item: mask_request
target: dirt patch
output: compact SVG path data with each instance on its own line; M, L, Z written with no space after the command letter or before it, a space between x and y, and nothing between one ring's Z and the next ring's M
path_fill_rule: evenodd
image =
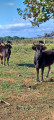
M11 74L13 73L17 73L17 71L9 70L5 72Z
M11 105L9 106L7 105L3 103L4 104L0 104L0 119L3 120L10 120L8 119L13 120L54 120L54 103L53 88L53 84L54 82L50 84L47 82L42 83L38 83L34 82L33 86L30 81L28 82L25 78L24 82L25 80L25 84L22 84L20 88L20 94L18 90L17 92L15 91L11 91L13 92L6 94L8 95L1 93L3 94L0 94L1 96L6 97L8 98L5 101L9 103ZM1 80L5 80L7 79L9 81L14 82L14 79L4 78L0 78Z
M4 77L0 78L1 83L2 81L6 81L13 82L15 81L12 77L11 79L9 78L2 78Z
M13 120L54 120L54 111L53 107L49 109L46 105L45 107L46 102L44 105L41 100L42 95L39 93L37 93L31 90L30 92L28 91L24 94L19 94L13 93L9 95L8 96L8 100L6 100L9 104L10 102L10 106L9 106L5 104L0 104L0 119L3 120L7 120L5 119L10 120L8 119Z

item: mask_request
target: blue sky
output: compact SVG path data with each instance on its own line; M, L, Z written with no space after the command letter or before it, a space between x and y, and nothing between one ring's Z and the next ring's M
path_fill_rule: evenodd
M45 32L46 33L52 33L50 32L54 31L54 20L52 19L48 21L47 22L42 24L38 27L36 26L37 27L32 27L31 22L30 24L29 20L26 20L26 21L21 18L20 17L17 12L17 8L19 7L23 9L24 7L23 1L25 0L1 0L0 3L0 37L9 36L13 36L24 37L29 38L38 37L39 35L43 36Z

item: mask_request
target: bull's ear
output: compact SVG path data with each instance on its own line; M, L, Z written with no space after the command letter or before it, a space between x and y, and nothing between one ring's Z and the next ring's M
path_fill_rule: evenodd
M40 46L40 50L45 50L47 48L44 46Z
M12 48L11 44L10 47L11 48Z
M36 46L32 46L32 49L36 51Z

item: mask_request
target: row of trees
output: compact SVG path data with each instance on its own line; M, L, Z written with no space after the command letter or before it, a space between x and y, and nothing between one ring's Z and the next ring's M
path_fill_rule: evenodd
M9 41L15 40L13 41L17 40L17 41L21 39L25 39L26 38L22 37L21 38L17 36L12 37L8 36L4 37L0 37L0 41L6 41L11 40ZM49 34L45 33L43 37L50 37L54 36L54 32L53 32ZM39 36L40 38L40 35Z
M14 40L24 39L24 37L19 38L18 36L10 37L11 36L8 36L4 37L0 37L0 41L6 41L11 40L9 41Z

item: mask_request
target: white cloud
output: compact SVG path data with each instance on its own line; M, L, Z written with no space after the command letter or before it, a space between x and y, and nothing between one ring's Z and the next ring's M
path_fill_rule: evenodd
M46 33L52 33L50 32L54 31L54 22L49 23L51 22L49 22L47 25L46 22L43 26L43 24L38 27L36 26L37 27L32 27L31 23L27 22L28 23L24 22L21 21L20 24L18 21L18 24L14 24L4 25L0 25L0 36L9 36L7 35L13 36L26 37L28 38L33 37L38 37L40 34L42 36Z
M14 27L22 27L27 26L31 26L31 24L29 23L21 23L17 24L13 24L5 25L0 25L0 29L8 29Z
M11 6L15 5L14 4L14 3L9 2L11 3L6 3L6 5Z

